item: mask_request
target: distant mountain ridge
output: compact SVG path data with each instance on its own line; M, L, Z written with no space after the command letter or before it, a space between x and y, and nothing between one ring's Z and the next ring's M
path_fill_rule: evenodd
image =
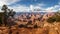
M36 14L38 14L39 13L43 15L45 14L52 13L56 13L54 12L16 12L16 15L25 14L33 14L31 13Z

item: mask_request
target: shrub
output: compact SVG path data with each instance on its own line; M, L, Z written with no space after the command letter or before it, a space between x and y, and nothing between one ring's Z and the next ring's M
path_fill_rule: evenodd
M22 28L23 27L25 26L22 24L21 23L18 27Z
M32 24L32 21L30 19L27 24L28 25Z
M52 23L56 21L56 22L60 22L60 15L55 15L53 16L48 18L47 21L48 23Z
M37 23L36 25L35 23L34 28L38 28Z
M53 17L49 17L47 20L48 23L54 23L56 20L57 19Z
M60 22L60 16L57 16L56 18L56 22Z

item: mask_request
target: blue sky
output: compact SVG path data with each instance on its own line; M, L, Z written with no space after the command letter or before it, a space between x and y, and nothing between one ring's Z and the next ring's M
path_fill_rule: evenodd
M58 4L59 0L22 0L16 3L18 4L29 5L34 4L32 5L40 3L47 4L49 6L47 7L52 6L53 6L57 4Z
M30 12L30 11L37 12L55 12L59 10L60 10L60 0L0 0L0 7L3 7L1 6L5 4L9 6L8 7L11 9L14 9L14 11L19 12L27 12L25 11Z

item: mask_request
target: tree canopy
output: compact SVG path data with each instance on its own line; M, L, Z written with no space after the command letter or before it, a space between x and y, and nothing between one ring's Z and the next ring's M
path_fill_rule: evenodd
M6 6L8 5L3 5L1 10L4 11L4 23L6 26L8 22L7 21L10 16L13 18L15 14L15 10L14 12L13 9L10 9Z

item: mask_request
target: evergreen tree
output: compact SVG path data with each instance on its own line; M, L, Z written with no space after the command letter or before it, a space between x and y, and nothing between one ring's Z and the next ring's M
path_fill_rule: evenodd
M7 9L8 9L7 5L3 5L1 10L4 11L4 23L6 26L7 22L7 18L8 14Z
M13 17L14 17L15 13L16 12L12 10L14 9L8 9L7 5L3 5L1 10L4 11L4 24L7 25L9 23L7 21L10 16Z

